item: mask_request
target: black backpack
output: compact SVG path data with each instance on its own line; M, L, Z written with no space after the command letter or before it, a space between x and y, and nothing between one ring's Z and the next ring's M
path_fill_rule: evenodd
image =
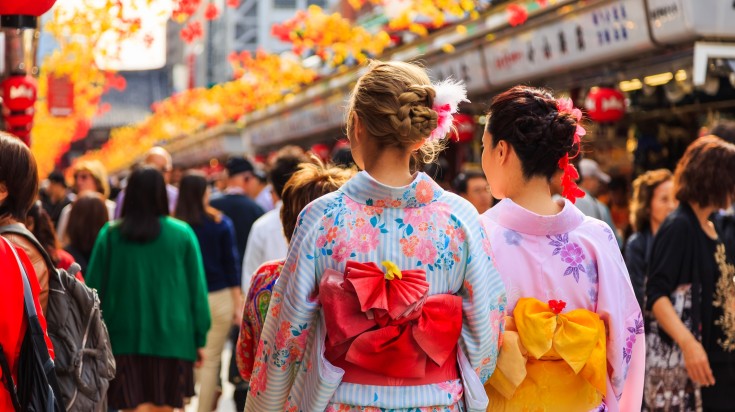
M114 379L116 366L107 329L102 319L99 300L96 290L91 289L73 277L79 270L79 265L73 264L69 272L62 269L56 269L53 261L33 235L23 225L13 224L0 227L0 234L9 233L20 235L32 242L43 256L49 271L49 294L46 320L48 334L53 344L56 357L56 374L60 390L60 397L66 411L94 412L107 410L107 392L110 380Z
M27 327L23 339L18 364L18 380L17 384L13 381L10 369L2 347L0 345L0 367L2 368L3 384L10 394L14 406L17 412L60 412L64 411L60 401L58 385L55 373L54 361L50 357L43 330L39 322L27 273L14 247L8 241L4 240L12 252L19 267L22 276L24 295L24 310L27 321Z

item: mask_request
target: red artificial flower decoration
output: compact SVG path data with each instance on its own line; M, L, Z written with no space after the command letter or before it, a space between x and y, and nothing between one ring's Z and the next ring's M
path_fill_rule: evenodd
M219 10L217 6L213 3L209 3L206 8L205 11L204 16L206 20L213 20L219 17Z
M539 7L546 7L548 3L548 0L536 0L536 4L537 3Z
M511 4L507 7L508 17L508 21L510 25L514 27L522 24L526 22L528 18L528 14L527 9L523 6L516 4Z
M549 300L548 304L550 308L551 311L557 315L558 315L563 311L566 306L566 302L562 300Z
M561 184L562 188L562 196L568 199L574 204L577 198L585 197L585 192L579 189L576 182L579 178L579 174L574 165L570 163L570 156L567 154L559 160L558 165L563 172ZM581 136L586 135L586 130L581 125L582 114L581 110L574 108L572 100L568 98L557 99L557 109L559 113L566 113L570 114L576 119L577 123L576 129L573 138L573 144L579 152L579 147L581 143ZM576 157L578 153L571 157Z
M186 25L182 30L180 34L182 39L188 44L203 36L203 29L201 23L198 21L193 21Z
M178 0L174 2L174 6L172 14L173 19L182 22L189 18L191 16L195 14L200 5L201 0Z
M237 8L239 5L240 0L227 0L226 3L227 6L231 8Z

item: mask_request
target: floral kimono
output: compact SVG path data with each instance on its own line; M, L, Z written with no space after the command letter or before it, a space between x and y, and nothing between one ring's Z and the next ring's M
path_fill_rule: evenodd
M270 308L256 352L246 411L455 411L478 395L467 390L468 382L476 380L483 398L482 385L494 371L506 292L493 264L482 248L485 235L474 208L464 199L445 191L424 173L418 173L410 186L388 188L362 171L338 190L311 203L302 211L280 279L274 288Z
M516 410L544 405L569 405L558 410L588 410L640 410L642 393L645 350L642 317L615 237L609 226L601 221L585 216L567 200L561 212L553 216L539 216L519 206L509 199L504 199L480 218L488 236L486 251L492 258L506 286L508 295L507 318L505 339L496 372L487 388L490 395L490 410ZM536 362L555 358L560 362L547 362L546 376L533 376ZM511 357L513 345L523 347L513 362L505 362ZM620 402L625 387L628 391L624 404ZM496 399L506 407L494 407ZM507 399L497 399L504 392ZM540 333L547 328L548 334ZM552 363L555 370L550 373Z

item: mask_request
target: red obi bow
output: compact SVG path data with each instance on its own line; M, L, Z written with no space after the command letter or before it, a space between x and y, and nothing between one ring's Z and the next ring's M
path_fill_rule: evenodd
M372 372L398 378L422 378L425 373L427 357L441 367L454 352L462 327L462 301L460 297L446 294L427 296L429 287L424 270L400 270L391 262L382 262L389 270L384 274L375 263L362 263L347 261L344 274L328 268L321 279L319 297L323 307L327 331L326 358L332 361L346 353L345 360Z

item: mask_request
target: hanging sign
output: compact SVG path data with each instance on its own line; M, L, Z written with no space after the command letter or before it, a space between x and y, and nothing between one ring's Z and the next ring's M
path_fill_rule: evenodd
M596 87L591 89L585 101L585 108L587 112L587 116L592 120L598 122L615 122L621 120L625 114L625 96L617 89Z

